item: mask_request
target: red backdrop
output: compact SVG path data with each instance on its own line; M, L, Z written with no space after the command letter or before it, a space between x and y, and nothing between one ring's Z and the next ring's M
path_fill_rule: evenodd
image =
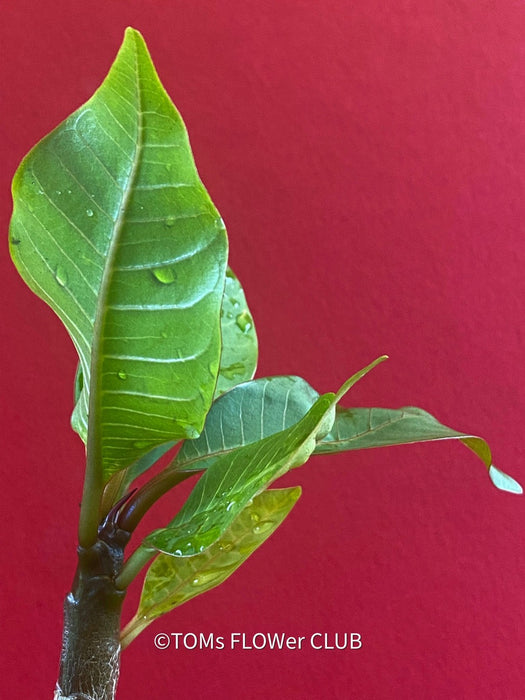
M422 406L448 425L487 437L499 466L525 482L523 461L525 262L523 187L523 38L525 30L523 7L511 0L417 1L339 0L84 2L18 0L2 10L1 215L4 232L10 215L9 181L21 157L42 136L90 96L105 75L128 24L142 30L164 83L186 120L200 172L229 229L232 265L242 279L257 323L261 352L259 375L296 372L322 391L336 389L351 373L384 352L392 357L352 390L353 405ZM525 596L524 499L495 491L478 460L459 444L443 443L316 458L282 482L303 484L303 497L279 532L226 583L152 625L123 655L120 700L148 698L409 698L522 699ZM75 535L82 476L82 446L68 426L75 359L73 348L56 317L20 282L3 244L1 257L2 313L2 590L3 696L50 697L56 675L61 632L61 607L75 564ZM280 631L293 635L361 633L364 645L358 650L156 650L152 640L157 632L247 633Z

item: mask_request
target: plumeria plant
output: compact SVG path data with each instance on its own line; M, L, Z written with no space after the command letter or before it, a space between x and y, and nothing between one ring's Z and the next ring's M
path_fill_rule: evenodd
M28 286L56 312L68 331L79 357L72 425L86 446L85 476L78 532L78 566L72 588L65 599L63 644L55 698L114 699L121 651L156 618L224 581L280 526L300 496L300 488L268 488L284 473L305 463L312 455L433 440L457 439L477 454L497 488L519 493L520 485L492 465L489 447L483 439L445 427L422 409L344 408L339 404L355 382L385 358L379 358L351 377L337 392L319 395L305 380L293 375L253 379L257 360L257 337L241 284L229 266L225 226L198 176L183 121L161 84L141 34L130 28L107 77L92 97L33 148L20 165L13 182L14 209L10 229L10 250L14 263ZM195 473L201 475L180 511L137 543L132 535L146 512L166 493ZM137 614L122 627L121 610L126 591L146 568ZM162 457L162 467L145 474Z

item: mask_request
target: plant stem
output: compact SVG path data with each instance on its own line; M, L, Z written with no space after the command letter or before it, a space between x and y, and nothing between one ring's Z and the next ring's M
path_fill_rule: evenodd
M133 495L122 509L121 513L118 520L120 527L131 533L136 527L149 508L162 496L173 487L181 482L197 473L198 472L180 472L173 468L168 467L145 484Z
M86 468L79 521L78 537L80 546L87 549L94 545L97 539L98 526L100 519L100 510L103 491L103 482L100 470L93 467L89 459Z
M78 565L72 588L64 603L64 628L59 677L54 700L114 700L120 665L120 623L121 609L126 591L117 588L115 582L122 569L124 547L129 539L129 534L121 529L110 518L101 529L95 544L88 548L78 547Z
M116 579L115 582L117 589L122 590L126 589L131 582L151 559L159 553L158 550L151 549L141 545L136 549L123 566L121 572Z

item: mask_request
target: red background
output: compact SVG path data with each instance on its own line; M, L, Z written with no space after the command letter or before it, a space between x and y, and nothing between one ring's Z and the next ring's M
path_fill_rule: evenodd
M106 2L15 2L2 9L1 214L4 232L10 215L9 181L21 157L42 136L90 96L105 75L128 24L143 31L164 84L186 119L200 172L229 229L232 265L242 280L256 320L261 350L259 375L296 372L322 391L335 389L353 372L384 352L392 357L352 390L353 405L422 406L450 426L483 435L491 443L497 464L525 483L523 459L525 263L523 231L523 58L525 25L522 4L508 0L404 0L400 2L317 0ZM282 481L303 484L303 496L284 526L228 582L152 625L123 655L120 700L147 698L469 698L520 699L524 688L524 499L495 491L475 457L456 443L375 450L314 460ZM26 289L10 263L5 243L1 253L2 317L2 638L3 646L2 695L50 698L55 681L61 633L61 604L74 572L76 523L81 487L83 447L68 427L75 356L70 342L55 316ZM155 632L211 632L362 633L364 644L360 651L157 651L152 644Z

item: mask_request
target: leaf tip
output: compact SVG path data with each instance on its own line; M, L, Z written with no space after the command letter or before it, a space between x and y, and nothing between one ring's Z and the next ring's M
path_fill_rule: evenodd
M494 486L499 489L502 490L519 495L523 494L523 488L518 482L511 477L495 467L494 465L491 465L489 469L489 476Z
M124 38L139 38L143 40L143 38L140 32L136 29L130 26L127 26L124 33Z
M140 31L130 26L125 28L124 37L121 48L127 46L132 45L134 50L139 53L144 51L148 52L147 46L144 38Z
M358 372L353 375L345 382L336 395L336 401L338 402L348 391L353 385L379 364L388 359L388 355L382 355Z
M290 501L295 504L301 496L302 494L302 487L300 486L295 486L290 489Z

